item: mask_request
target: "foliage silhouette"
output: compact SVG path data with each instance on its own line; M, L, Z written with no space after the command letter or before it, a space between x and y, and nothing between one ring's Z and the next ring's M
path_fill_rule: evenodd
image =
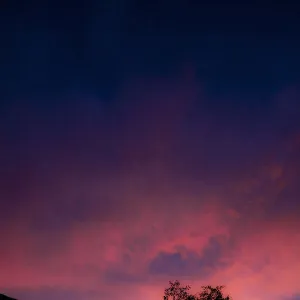
M175 282L169 281L170 287L165 289L165 291L164 300L165 300L169 299L170 296L174 300L188 299L188 297L190 295L188 291L190 290L190 286L181 287L180 284L180 283L177 279Z
M199 300L230 300L230 297L228 296L225 297L222 290L225 287L223 286L219 286L213 287L209 285L207 286L202 286L202 292L200 292L199 296Z
M185 286L181 286L179 281L177 280L173 282L169 281L170 287L165 289L163 299L166 300L170 300L168 299L175 300L228 300L232 299L228 296L224 295L222 289L223 291L224 286L219 286L213 287L209 285L207 286L202 286L202 291L194 295L189 293L189 291L191 287L189 285Z

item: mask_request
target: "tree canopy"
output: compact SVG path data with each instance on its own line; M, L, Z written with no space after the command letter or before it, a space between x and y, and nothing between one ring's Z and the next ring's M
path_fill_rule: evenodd
M173 282L171 280L169 283L169 287L165 289L163 299L166 300L230 300L230 297L223 294L223 290L224 286L219 286L213 287L209 285L207 286L202 286L202 290L196 294L192 294L189 292L191 288L189 285L185 286L181 286L180 282L177 280Z

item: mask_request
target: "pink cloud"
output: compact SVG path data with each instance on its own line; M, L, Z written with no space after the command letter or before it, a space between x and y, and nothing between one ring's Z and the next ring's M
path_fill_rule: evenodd
M125 100L116 108L104 108L93 101L87 107L77 104L68 110L71 127L39 139L39 129L35 127L31 146L38 144L41 150L28 156L24 147L19 165L13 169L9 163L5 168L11 171L2 193L11 204L8 217L1 222L0 235L5 242L0 247L0 288L13 290L20 295L51 289L76 291L86 299L98 298L131 299L151 299L160 298L169 280L178 279L193 286L195 290L203 284L225 284L234 298L274 299L300 292L296 274L300 273L300 265L297 258L300 249L299 222L296 217L297 207L292 212L284 205L298 196L296 186L299 166L297 137L282 141L271 138L251 133L253 138L262 148L246 149L247 139L240 128L201 113L196 114L192 128L186 124L186 116L192 112L197 96L197 86L189 81L182 84L173 82L145 84L138 89L130 85L120 98ZM62 126L66 111L48 126L49 133L53 124ZM35 118L29 116L24 116L26 122ZM234 155L229 150L235 146ZM279 152L285 159L278 159ZM89 123L91 114L94 124ZM184 268L183 276L179 271ZM117 122L110 121L109 116Z

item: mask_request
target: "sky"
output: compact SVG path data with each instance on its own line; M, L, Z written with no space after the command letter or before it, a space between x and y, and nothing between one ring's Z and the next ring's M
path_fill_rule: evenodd
M204 285L224 285L233 299L252 300L298 300L300 296L299 276L300 272L300 189L298 182L300 167L300 48L297 9L288 3L280 5L263 2L259 5L223 2L208 3L197 1L76 0L71 2L55 1L8 1L1 4L2 36L0 80L0 292L21 300L108 300L144 300L161 299L169 281L178 279L196 292Z

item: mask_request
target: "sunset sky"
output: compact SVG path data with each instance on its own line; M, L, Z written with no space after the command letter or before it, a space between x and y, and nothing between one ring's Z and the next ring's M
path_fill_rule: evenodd
M169 280L179 280L197 292L203 284L226 285L226 291L236 300L300 300L300 63L300 27L296 7L264 3L254 6L224 2L131 0L7 1L1 5L2 31L0 97L0 292L21 300L160 300Z

